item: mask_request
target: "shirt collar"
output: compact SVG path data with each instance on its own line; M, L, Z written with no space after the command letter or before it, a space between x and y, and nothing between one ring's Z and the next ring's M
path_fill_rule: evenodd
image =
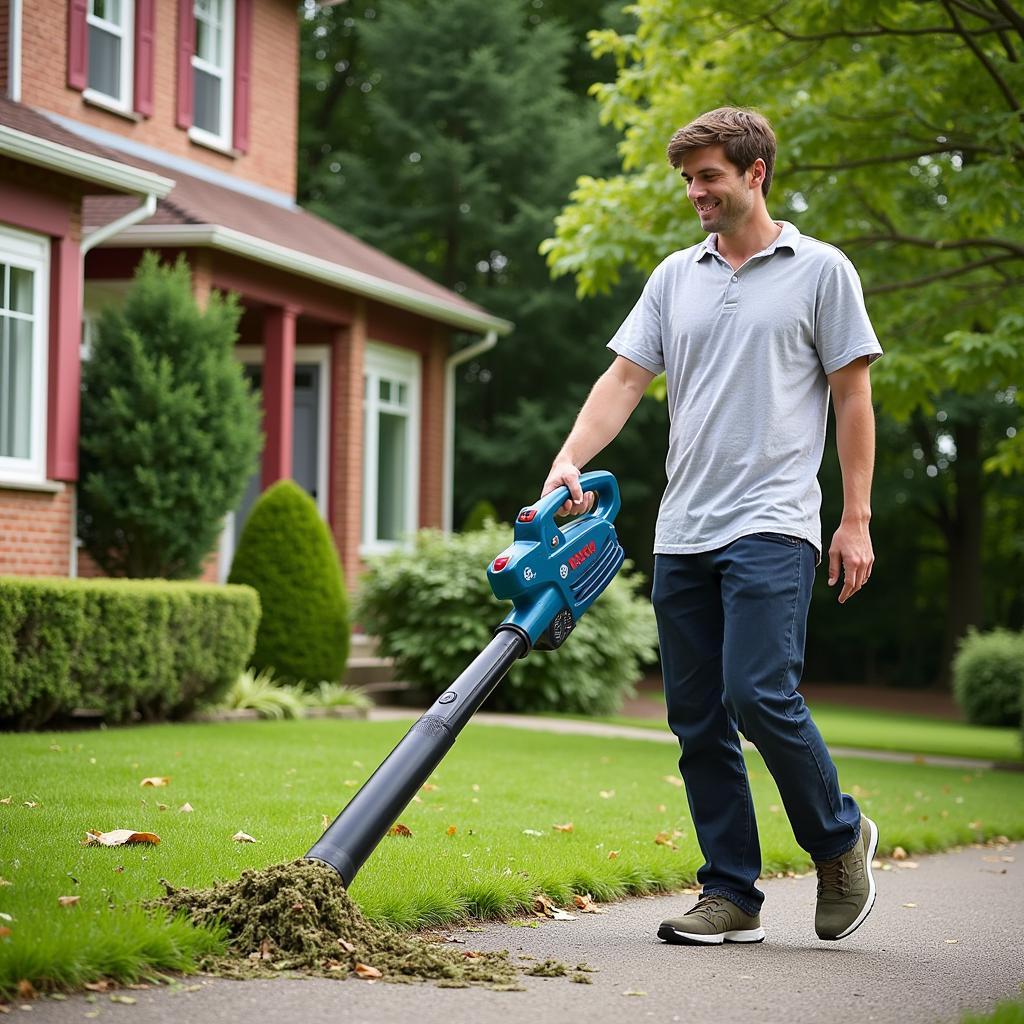
M782 229L778 237L764 250L757 255L771 255L779 248L787 248L795 254L798 250L801 238L800 232L792 223L784 221L776 221ZM694 262L698 262L709 253L718 254L717 233L712 233L703 241L696 246L693 258Z

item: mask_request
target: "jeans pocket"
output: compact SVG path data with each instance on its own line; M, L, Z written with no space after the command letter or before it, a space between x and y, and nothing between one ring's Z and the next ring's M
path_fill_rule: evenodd
M759 532L754 535L760 538L791 547L797 547L801 544L801 539L797 537L779 533L771 532Z

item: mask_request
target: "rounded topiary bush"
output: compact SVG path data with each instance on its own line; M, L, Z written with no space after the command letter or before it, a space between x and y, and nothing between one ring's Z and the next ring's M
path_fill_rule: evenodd
M962 640L953 664L953 682L954 694L968 721L975 724L1000 726L1017 725L1021 720L1024 683L1024 635L1005 629L997 629L985 634L972 631Z
M257 589L263 610L250 663L257 671L270 668L284 682L337 682L344 673L350 644L349 608L341 565L330 533L310 496L293 481L279 481L262 494L254 504L241 534L228 581L247 584Z
M361 586L356 614L365 629L379 637L381 653L393 658L401 678L419 684L433 695L447 687L486 645L511 606L494 598L485 573L490 560L512 542L512 530L493 524L473 532L449 536L428 529L418 532L412 552L397 551L373 560ZM534 652L516 663L485 703L488 709L524 712L555 711L605 715L616 710L641 674L643 665L654 660L657 647L656 625L650 603L636 594L641 578L623 571L587 612L563 646L554 652Z
M498 523L498 516L495 506L489 500L482 499L472 506L463 524L462 532L471 532L481 530L490 523Z

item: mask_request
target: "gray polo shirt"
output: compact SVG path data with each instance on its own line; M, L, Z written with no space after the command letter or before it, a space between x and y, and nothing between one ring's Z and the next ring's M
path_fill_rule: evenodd
M671 425L666 466L668 480L656 527L654 553L683 554L714 550L748 534L765 531L805 538L821 553L820 492L816 477L823 454L829 391L826 376L861 356L876 359L883 353L867 316L859 279L851 262L837 248L801 234L791 223L781 222L779 239L734 271L717 250L717 235L668 257L654 270L638 302L607 347L655 374L665 371Z

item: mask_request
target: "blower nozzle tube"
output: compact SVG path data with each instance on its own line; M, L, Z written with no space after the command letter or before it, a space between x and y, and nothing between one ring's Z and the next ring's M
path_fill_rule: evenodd
M517 659L526 655L531 647L529 636L517 626L503 624L488 645L409 730L387 758L349 802L304 858L326 863L337 871L346 887L400 814L452 746L460 731Z

